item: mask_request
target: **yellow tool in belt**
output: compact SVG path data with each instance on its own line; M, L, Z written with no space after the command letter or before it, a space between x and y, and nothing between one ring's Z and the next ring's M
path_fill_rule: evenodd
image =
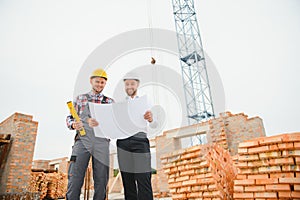
M70 102L67 102L68 107L72 116L76 121L76 122L80 121L80 119L76 111L72 102L73 101L68 101ZM79 131L81 136L87 135L86 134L86 133L84 129L85 128L81 128Z

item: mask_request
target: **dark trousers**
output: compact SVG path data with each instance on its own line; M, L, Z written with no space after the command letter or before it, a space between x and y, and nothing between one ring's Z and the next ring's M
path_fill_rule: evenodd
M151 183L151 158L149 141L147 138L145 133L139 133L131 137L125 139L117 140L117 144L118 160L122 178L124 189L125 196L125 200L153 200L153 195Z

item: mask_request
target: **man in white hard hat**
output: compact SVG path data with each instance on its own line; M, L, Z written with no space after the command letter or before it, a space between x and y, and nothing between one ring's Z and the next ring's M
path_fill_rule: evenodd
M137 133L133 133L134 135L125 139L121 139L117 140L117 144L118 160L122 178L124 189L125 196L125 200L153 200L153 195L151 183L151 158L149 141L145 129L145 131ZM137 74L131 73L127 73L123 78L127 95L126 99L129 101L138 98L137 91L139 86L140 80ZM144 119L149 122L149 125L154 128L157 124L153 120L151 111L147 111L144 115Z
M107 73L102 69L97 69L90 75L90 83L92 87L91 91L85 94L79 95L74 102L74 106L81 120L82 121L76 122L70 114L67 118L67 125L69 129L76 130L75 142L72 151L68 173L68 187L66 197L67 200L79 200L85 174L91 156L92 157L92 161L94 185L94 200L105 200L106 196L106 190L108 181L109 167L109 139L96 137L93 130L93 127L100 125L96 120L91 118L91 116L88 105L88 102L103 104L108 104L113 103L113 99L107 97L102 93L107 81ZM86 135L80 137L79 130L84 127Z

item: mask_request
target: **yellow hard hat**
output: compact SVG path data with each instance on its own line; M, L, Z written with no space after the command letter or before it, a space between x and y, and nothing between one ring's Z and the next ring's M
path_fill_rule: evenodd
M101 77L107 80L107 74L103 69L99 68L99 69L94 70L91 75L90 78L97 77Z

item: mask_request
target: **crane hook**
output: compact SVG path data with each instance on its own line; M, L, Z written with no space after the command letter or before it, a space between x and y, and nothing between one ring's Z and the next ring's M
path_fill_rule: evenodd
M153 66L156 62L156 61L152 56L151 59L151 64L153 64Z

